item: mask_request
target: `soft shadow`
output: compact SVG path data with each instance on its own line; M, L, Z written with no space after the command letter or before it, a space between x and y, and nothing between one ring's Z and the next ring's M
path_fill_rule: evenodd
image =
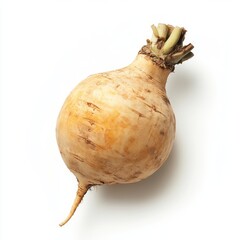
M146 179L141 181L137 183L128 184L124 184L105 186L101 186L101 196L103 201L106 202L112 201L117 202L121 202L121 204L127 203L130 204L134 204L142 202L164 194L166 189L170 188L174 181L174 176L178 169L178 153L177 144L176 142L168 159L160 169L151 176Z
M195 81L196 77L196 73L189 71L184 71L187 69L179 70L181 69L177 69L176 72L172 73L169 78L167 84L167 93L171 103L171 100L178 102L179 102L180 105L182 101L183 102L186 97L189 98L189 96L188 94L193 92L197 87L197 82Z

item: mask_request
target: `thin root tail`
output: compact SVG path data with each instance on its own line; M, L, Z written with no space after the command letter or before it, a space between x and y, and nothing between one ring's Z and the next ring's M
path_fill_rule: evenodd
M79 183L78 188L75 199L73 203L72 207L69 213L69 214L65 220L58 225L61 226L61 227L67 223L71 218L75 212L78 206L81 202L84 196L88 190L89 188L89 186L83 185Z

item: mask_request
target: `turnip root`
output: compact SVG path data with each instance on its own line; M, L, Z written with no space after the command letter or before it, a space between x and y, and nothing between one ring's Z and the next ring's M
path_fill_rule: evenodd
M168 76L174 69L175 65L192 57L193 44L183 45L186 29L159 23L157 27L152 25L153 36L141 49L133 62L126 67L113 71L91 75L76 86L67 98L60 112L57 122L56 132L59 149L65 163L78 180L78 190L71 210L65 221L60 224L61 227L71 218L83 197L90 187L97 185L123 183L134 183L146 178L159 169L168 157L173 145L175 134L175 117L166 93L165 87Z

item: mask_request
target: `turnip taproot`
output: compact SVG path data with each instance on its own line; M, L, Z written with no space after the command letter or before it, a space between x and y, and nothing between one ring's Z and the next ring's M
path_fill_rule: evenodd
M95 185L125 183L133 183L146 178L158 170L168 157L171 150L175 136L175 117L166 93L165 87L168 75L174 70L175 65L192 57L193 44L183 45L186 29L159 23L157 27L152 25L153 34L151 40L147 40L147 45L143 46L134 61L126 67L113 71L91 75L76 86L67 98L59 114L56 130L57 140L60 152L65 163L78 180L78 190L71 210L65 221L60 224L61 227L71 218L83 197L90 187Z

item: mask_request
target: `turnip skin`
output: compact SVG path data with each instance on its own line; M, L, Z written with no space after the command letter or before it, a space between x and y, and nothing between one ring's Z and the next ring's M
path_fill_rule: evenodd
M170 103L167 97L165 87L168 76L174 69L174 65L182 62L193 56L191 51L193 47L191 44L182 47L185 29L162 24L159 29L152 27L154 33L152 41L148 41L148 45L142 48L134 61L127 67L113 71L91 75L76 86L67 98L58 116L56 131L58 146L63 159L70 171L78 178L78 189L73 206L66 220L59 225L62 226L71 218L83 197L90 187L95 185L125 183L134 183L146 178L159 169L168 157L172 148L175 136L175 117ZM161 35L156 36L158 30Z
M151 61L148 57L140 54L132 64L125 68L110 72L92 75L80 83L71 93L64 104L59 116L57 126L57 140L61 154L67 166L77 177L79 182L84 181L89 185L121 183L129 183L136 182L149 176L161 166L168 156L172 147L175 134L175 120L173 111L166 95L165 86L166 78L171 71L157 67L149 70L146 66L151 66L148 62ZM135 67L140 65L145 66L144 68Z

